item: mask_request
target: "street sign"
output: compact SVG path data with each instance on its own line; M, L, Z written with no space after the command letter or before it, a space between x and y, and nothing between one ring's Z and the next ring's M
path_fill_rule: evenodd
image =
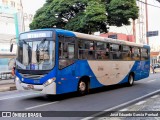
M159 36L158 35L158 31L148 31L147 33L147 37Z

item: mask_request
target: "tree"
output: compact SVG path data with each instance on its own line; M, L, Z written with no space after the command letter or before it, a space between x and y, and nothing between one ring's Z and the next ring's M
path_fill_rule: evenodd
M123 25L130 25L130 21L129 20L130 18L134 20L138 18L138 10L139 10L136 4L136 1L134 0L111 0L107 7L108 18L107 23L108 21L109 25L114 25L119 27Z
M138 8L136 5L136 1L134 0L127 0L129 1L123 0L47 0L43 7L39 9L36 13L32 22L30 25L30 29L44 28L48 27L49 28L55 27L84 33L88 33L90 34L93 32L98 31L103 32L107 32L108 28L108 25L117 25L115 26L129 25L130 23L130 18L134 20L138 18Z
M92 1L88 2L86 7L84 12L84 9L83 11L78 13L74 18L69 20L65 27L67 29L73 30L76 31L83 32L91 34L92 32L99 31L103 31L107 32L107 25L106 23L107 17L105 13L106 13L105 9L105 5L104 5L100 2L95 1Z

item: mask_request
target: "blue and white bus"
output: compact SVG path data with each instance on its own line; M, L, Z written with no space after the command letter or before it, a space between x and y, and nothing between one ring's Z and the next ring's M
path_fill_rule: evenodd
M150 68L150 46L115 39L107 38L91 35L75 32L59 29L40 29L27 32L21 33L19 37L17 53L16 62L16 69L15 76L16 86L18 90L28 90L39 91L45 94L60 94L78 91L81 95L87 93L90 89L99 87L112 85L126 83L131 86L136 81L145 78L149 76Z

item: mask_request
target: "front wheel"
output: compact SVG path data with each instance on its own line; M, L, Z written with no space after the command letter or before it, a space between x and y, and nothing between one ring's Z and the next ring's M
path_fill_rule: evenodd
M88 83L84 81L80 81L78 85L78 92L80 95L84 95L88 93Z
M134 83L134 77L131 73L128 78L128 83L127 84L128 86L132 86Z

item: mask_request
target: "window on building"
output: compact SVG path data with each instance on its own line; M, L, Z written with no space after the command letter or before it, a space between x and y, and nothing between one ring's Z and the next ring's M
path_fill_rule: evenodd
M10 1L11 7L15 7L15 2L14 1Z
M117 34L113 34L115 35L109 35L108 38L117 39Z

